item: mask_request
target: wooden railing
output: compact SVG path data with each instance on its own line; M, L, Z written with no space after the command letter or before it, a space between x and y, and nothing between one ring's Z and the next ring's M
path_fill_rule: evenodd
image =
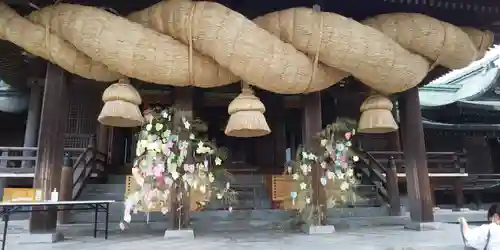
M382 201L389 205L390 209L390 214L396 216L400 214L400 202L396 166L395 161L393 157L389 157L387 167L381 164L379 160L375 159L373 155L367 152L361 151L356 151L361 160L360 164L358 166L364 176L368 178L375 187L378 195Z
M72 198L77 200L89 178L94 174L104 171L104 167L106 164L106 154L97 151L95 144L95 136L91 136L87 148L64 148L64 164L72 166L73 183L72 186ZM34 177L34 174L37 158L38 147L0 147L0 171L1 177Z
M96 137L92 136L89 142L88 146L76 159L72 165L73 173L72 198L74 200L78 199L79 196L83 190L88 181L92 176L92 174L97 174L104 171L104 167L106 163L106 155L103 153L98 151L95 146L95 138Z
M391 214L399 214L400 200L399 195L398 178L406 177L404 161L404 153L396 151L380 151L364 152L359 149L358 153L361 159L361 172L374 184L381 199L391 206ZM457 183L462 182L464 178L468 176L465 167L466 160L464 152L426 152L429 174L429 178L440 177L453 178L458 179ZM461 189L455 187L457 199L457 204L461 204Z
M33 177L35 169L34 168L37 163L37 159L38 147L0 147L0 173L1 177ZM74 160L82 153L84 152L85 148L65 148L64 150L65 154L69 154L71 159Z
M465 165L466 163L465 152L427 152L426 155L429 173L466 173ZM405 173L404 156L404 152L392 151L370 151L369 153L378 161L387 161L390 157L394 158L395 163L397 167L398 173Z

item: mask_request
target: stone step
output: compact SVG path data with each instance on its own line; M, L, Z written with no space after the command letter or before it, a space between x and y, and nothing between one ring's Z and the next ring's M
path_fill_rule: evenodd
M257 221L255 220L276 221L282 221L284 217L289 217L294 213L290 211L266 209L244 210L236 210L236 209L231 212L224 210L193 212L191 217L194 221L213 222L240 220ZM385 216L389 215L387 207L383 206L384 207L357 207L335 208L329 209L328 216L330 218L355 217L370 217ZM110 213L109 222L120 222L123 218L124 202L117 202L110 205ZM74 212L72 221L76 223L89 223L93 221L94 216L93 211L84 211L80 212ZM151 212L149 215L149 221L165 221L165 216L158 212ZM132 221L144 221L148 220L147 214L142 213L132 214ZM105 219L104 212L99 215L99 221L104 221Z

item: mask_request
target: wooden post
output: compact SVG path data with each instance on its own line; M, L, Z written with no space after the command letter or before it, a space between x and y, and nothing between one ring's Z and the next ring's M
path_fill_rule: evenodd
M309 150L318 151L320 147L319 141L315 140L316 135L322 130L321 96L320 92L315 92L303 96L303 105L302 128L302 138L304 146ZM326 196L324 188L321 184L320 179L322 176L322 169L318 166L314 166L312 169L312 183L313 195L312 200L315 205L319 206L320 212L320 224L324 225L326 221L327 208L326 205Z
M433 215L433 209L428 172L422 120L419 98L418 88L416 87L402 93L399 102L401 125L401 135L403 143L404 158L407 180L407 187L410 206L410 215L412 222L431 222L434 220Z
M190 197L187 195L189 191L184 185L178 185L178 187L174 189L172 194L174 198L175 197L180 194L182 197L182 201L178 203L175 198L170 200L172 201L170 212L172 221L172 229L176 230L185 229L189 228L190 214ZM191 87L174 87L174 108L176 108L176 111L174 119L180 123L182 116L189 120L193 119L193 95L194 89ZM181 134L179 139L188 139L189 135ZM191 154L189 152L186 161L188 163L194 159L190 158ZM179 178L178 184L183 183ZM192 150L191 148L187 150Z
M37 145L38 133L40 116L41 102L42 94L42 90L41 86L34 84L30 89L30 97L28 113L26 123L25 133L23 147L36 147ZM32 161L22 161L22 168L29 168L33 167L35 163ZM23 151L23 156L32 157L36 153L33 151Z
M265 137L257 138L258 140L262 140L262 143L269 142L269 148L264 147L267 145L257 144L257 150L261 150L261 155L265 154L267 159L262 159L259 161L265 164L261 165L264 167L265 174L280 174L283 172L285 161L286 137L285 118L285 109L283 96L273 93L263 91L260 94L262 101L266 107L266 111L265 115L270 126L271 131L271 135Z
M435 192L436 189L435 188L437 185L436 181L433 179L429 178L430 194L432 203L432 207L433 207L437 206Z
M42 190L44 200L48 198L53 189L59 189L61 168L63 164L64 142L64 135L67 116L68 96L65 76L65 72L57 66L48 62L46 74L40 123L38 145L37 166L35 172L34 183L34 187ZM57 212L55 210L47 212L35 212L31 213L30 222L30 233L55 233L57 222Z
M456 205L456 207L459 211L464 205L464 191L463 193L464 179L461 177L456 177L453 184L454 190L455 199ZM461 161L459 156L454 154L453 158L453 162L455 169L459 170L461 174Z
M69 153L66 153L64 157L64 162L61 173L60 200L65 201L71 201L73 197L73 162ZM71 215L70 211L58 211L58 220L60 224L65 224L70 223L71 218L70 215Z
M388 188L388 193L390 200L390 215L393 216L399 216L401 213L401 204L399 192L397 172L397 168L395 160L393 156L390 156L389 160L388 161L387 173L386 177Z
M99 124L98 128L97 141L97 151L101 152L102 153L107 154L108 150L109 132L109 128L106 126L102 124Z
M286 112L284 104L284 98L280 95L275 94L272 96L273 102L272 100L274 114L271 118L271 128L274 144L274 167L273 174L281 174L284 168L286 155L286 122L284 122L286 117L285 114Z

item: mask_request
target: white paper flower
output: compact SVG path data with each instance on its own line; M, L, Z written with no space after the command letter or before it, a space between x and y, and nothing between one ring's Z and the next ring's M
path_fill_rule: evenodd
M349 168L350 169L347 169L346 173L345 173L347 177L351 177L354 176L354 172L353 169Z
M307 184L303 182L301 183L300 184L300 188L301 190L305 190L307 188Z
M340 189L343 191L345 191L349 189L349 183L345 181L341 183L343 184L340 185Z
M141 145L137 145L136 150L136 156L141 156L145 151L145 147L144 147Z
M308 172L308 165L304 164L300 165L300 168L302 172L306 175Z
M166 214L167 214L169 210L168 207L162 207L161 209L161 213L165 215Z
M308 159L308 153L306 152L302 152L302 158L304 159Z
M131 221L131 215L128 213L127 212L124 216L124 221L128 223L132 222Z
M217 166L222 164L222 160L218 157L216 157L215 161L215 165L217 165Z
M308 159L313 161L317 159L316 155L312 154L314 153L309 153L307 159L308 157Z
M189 139L194 140L195 138L195 136L192 132L191 134L190 132Z
M292 176L293 181L294 180L298 180L299 179L299 175L296 173L295 172Z
M190 127L190 123L186 120L185 119L184 124L185 129L188 129L189 131Z
M358 162L359 161L359 157L357 156L353 156L352 159L354 162Z
M199 154L203 154L204 150L204 143L201 141L199 141L197 145L196 153Z
M324 169L325 169L327 165L326 162L322 161L320 164L320 166Z
M167 110L163 110L161 113L162 117L168 119L169 118L169 114L168 114Z
M310 204L311 200L309 197L308 198L307 196L305 200L306 204Z
M147 131L151 131L152 127L152 124L150 123L146 125L146 129Z
M160 151L160 147L161 143L158 142L160 141L155 141L153 142L148 145L148 149L159 152Z
M180 175L179 174L177 171L174 171L170 172L173 179L176 180L178 179Z
M209 178L209 182L212 183L215 181L215 177L214 177L213 173L209 173L208 178Z
M336 176L335 175L333 172L328 170L327 172L326 170L326 175L328 179L332 180L335 179Z
M163 124L159 123L156 123L155 126L156 131L161 131L162 127L163 129Z

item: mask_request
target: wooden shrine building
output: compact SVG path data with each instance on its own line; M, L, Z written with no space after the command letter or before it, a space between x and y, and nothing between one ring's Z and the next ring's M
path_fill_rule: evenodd
M137 128L119 128L99 124L97 118L103 105L101 98L103 91L116 80L110 72L108 82L89 79L67 72L60 64L47 62L43 57L54 63L64 50L48 52L40 50L26 51L10 42L18 42L15 28L21 28L22 21L8 23L54 3L46 0L14 0L1 2L0 15L9 7L20 16L5 20L0 16L0 114L0 152L0 174L4 186L32 185L48 192L60 186L64 154L73 159L74 177L71 199L77 199L94 183L107 183L112 176L124 176L130 174L135 148ZM490 156L489 169L481 169L484 149L498 150L498 118L495 107L491 102L497 93L498 69L494 63L477 63L477 68L468 72L457 70L451 78L439 77L451 71L436 58L425 67L430 68L426 77L415 86L399 91L390 91L390 100L394 105L393 113L399 130L390 133L362 134L357 142L362 160L359 164L360 171L365 174L363 182L376 187L376 194L395 216L400 211L399 188L406 187L412 222L432 222L435 202L434 191L454 190L458 205L464 205L463 193L467 188L467 173L484 174L498 171L498 161ZM271 130L269 135L252 138L229 137L224 134L224 128L229 117L227 110L229 103L239 94L239 83L210 88L173 86L168 84L158 85L130 75L131 84L139 93L142 100L141 109L151 105L176 106L189 116L198 117L207 123L207 136L228 150L228 163L223 166L236 175L280 175L286 162L298 145L304 144L311 147L315 143L312 138L326 126L341 117L359 121L361 104L374 92L357 76L343 77L337 84L304 93L278 93L255 84L255 94L266 107L265 116ZM359 21L382 14L399 12L418 13L461 27L473 27L484 40L478 41L471 39L477 53L482 55L494 42L493 37L500 29L497 23L500 3L492 0L356 0L346 1L278 0L274 1L248 0L213 0L251 20L274 11L298 7L321 6L321 11L332 12ZM144 9L160 1L72 0L65 3L97 7L118 16L126 17L133 12ZM305 60L315 67L311 78L303 81L313 83L315 71L333 75L321 61L321 53L297 52ZM31 219L31 232L49 231L55 228L55 218L45 216ZM106 65L120 60L108 59L101 68L91 66L72 69L93 73L115 69ZM189 72L197 55L197 44L174 39L172 43L191 46ZM484 82L484 91L468 96L472 90L464 88L470 83ZM281 52L288 53L295 46L293 36ZM406 50L406 57L424 62L424 58ZM124 65L134 74L141 75L135 65ZM189 75L191 82L207 63ZM246 209L269 208L273 205L253 205ZM436 99L434 93L448 93L448 98ZM313 197L323 203L324 196L317 187L318 194ZM444 173L448 181L431 181ZM445 145L451 137L462 142ZM95 56L84 57L94 59L100 52L89 48ZM151 66L151 71L164 69L156 64ZM48 45L61 42L51 37ZM227 68L243 63L235 60ZM447 103L431 103L438 100L447 100ZM357 65L345 67L363 67L364 61ZM247 68L258 68L262 65L254 64ZM30 20L35 23L36 15L31 15ZM323 46L306 44L306 48ZM487 72L476 77L474 72ZM127 35L120 35L120 39L127 39ZM149 73L150 78L161 77ZM239 73L246 73L244 66ZM119 45L115 53L121 53ZM136 58L144 55L132 55Z

